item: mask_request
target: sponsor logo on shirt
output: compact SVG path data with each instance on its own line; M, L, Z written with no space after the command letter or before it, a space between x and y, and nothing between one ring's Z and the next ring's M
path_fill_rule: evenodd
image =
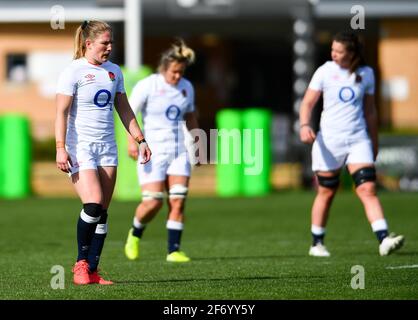
M116 78L114 73L112 72L108 72L110 80L112 81L116 80L114 79Z
M166 113L166 117L170 120L175 121L179 120L179 117L181 112L179 107L175 105L171 105L167 108Z
M181 92L184 97L187 97L187 91L184 89L183 88Z
M96 76L92 74L88 74L83 77L87 79L87 81L93 81L95 77Z
M339 97L342 102L348 102L354 99L355 95L354 90L350 87L342 87L339 92Z

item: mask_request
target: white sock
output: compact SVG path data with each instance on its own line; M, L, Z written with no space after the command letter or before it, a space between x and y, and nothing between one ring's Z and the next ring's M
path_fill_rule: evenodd
M146 224L141 223L136 217L136 215L133 220L133 226L138 229L144 229L146 225Z
M312 234L319 236L323 235L324 234L325 234L326 229L327 228L314 225L311 225L311 230Z
M386 220L384 219L378 219L371 223L371 225L373 232L376 232L382 230L388 230L388 226Z
M181 222L176 221L172 220L168 220L166 226L167 229L178 230L183 230L184 224Z

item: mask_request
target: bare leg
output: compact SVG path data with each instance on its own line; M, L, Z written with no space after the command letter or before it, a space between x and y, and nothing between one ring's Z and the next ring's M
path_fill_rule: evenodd
M150 222L154 218L161 208L163 204L162 199L157 199L150 197L152 198L144 200L136 207L135 217L141 224L145 224ZM146 191L151 192L164 192L164 181L158 181L156 182L148 183L142 185L142 192Z
M184 220L184 215L185 199L187 198L177 198L169 197L168 202L169 209L168 216L168 220L183 222ZM189 183L189 177L185 176L169 176L168 179L168 189L170 189L173 185L178 184L188 187Z
M75 189L83 204L86 203L95 203L102 204L103 199L99 176L97 171L93 169L83 170L79 172L72 175L72 182Z
M319 185L316 197L313 204L311 214L312 212L311 219L312 225L325 228L327 221L330 208L335 195L337 191L337 188L329 188ZM323 177L331 177L335 176L339 174L339 172L332 171L334 172L317 172L317 174Z
M371 223L384 218L383 209L379 200L376 193L376 186L375 182L366 182L356 187L356 193L359 198L363 204L368 221ZM351 174L362 168L369 167L373 166L370 164L349 164L348 169Z
M325 228L329 213L330 208L338 187L337 180L335 179L339 174L339 169L338 171L328 172L317 172L319 182L317 194L312 207L311 217L312 225L311 223L312 245L309 251L309 255L319 257L329 257L330 254L324 245ZM335 178L333 179L327 179L325 178Z

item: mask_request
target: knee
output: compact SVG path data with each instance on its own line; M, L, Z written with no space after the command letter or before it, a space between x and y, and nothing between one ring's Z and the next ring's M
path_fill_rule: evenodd
M186 197L188 193L188 187L181 184L175 184L171 186L169 190L169 197L170 201L172 200L179 199L184 200Z
M184 199L169 199L169 202L170 212L175 212L179 214L180 214L183 212L184 206Z
M169 193L169 202L171 211L176 211L180 213L183 211L185 200L187 196L188 190L189 189L185 186L180 184L175 184L170 188Z
M356 191L359 196L372 196L376 195L376 171L374 167L366 167L358 170L352 174L352 177L354 181L356 187Z
M327 176L317 175L319 187L318 190L318 194L323 197L331 199L335 194L338 188L339 184L339 175L330 176L330 177Z
M335 196L337 189L333 189L325 187L321 187L321 185L318 189L318 192L317 192L319 196L326 199L326 200L330 200Z
M102 205L98 203L84 203L83 206L83 210L81 213L81 219L88 223L98 223L100 219L103 209Z
M367 182L371 182L374 184L376 181L376 171L374 167L364 167L352 173L352 178L355 184L356 188Z
M357 191L358 196L363 197L371 197L376 196L376 187L374 182L369 182L359 185L356 189L356 193Z
M144 201L140 204L143 205L146 209L146 211L151 212L156 212L162 208L163 204L162 199L149 199L146 201Z
M161 208L164 195L163 192L157 191L153 191L143 190L142 195L142 204L148 208L153 209L157 209Z

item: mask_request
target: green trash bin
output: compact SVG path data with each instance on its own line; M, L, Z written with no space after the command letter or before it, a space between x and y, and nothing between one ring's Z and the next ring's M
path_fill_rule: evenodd
M12 199L28 197L31 192L30 177L31 179L31 141L30 126L28 118L22 115L12 114L8 114L0 117L0 175L0 197Z
M242 190L244 195L249 196L260 196L268 194L271 189L271 178L270 180L272 155L271 148L271 133L272 115L270 110L261 108L251 108L243 111L242 119L243 131L242 147L243 155L243 165Z
M140 200L141 195L137 175L136 162L127 155L127 134L128 134L119 117L115 111L115 134L118 147L118 170L114 198L120 200ZM143 66L139 71L132 71L122 68L126 92L127 96L129 96L133 88L138 81L144 78L152 73L152 69L147 66ZM138 116L138 123L142 123L140 114Z
M241 119L241 110L229 109L225 109L218 112L216 116L216 123L218 131L217 146L216 184L216 192L219 196L228 197L240 195L242 191L241 187L242 179L242 159L241 136L241 130L242 126Z

